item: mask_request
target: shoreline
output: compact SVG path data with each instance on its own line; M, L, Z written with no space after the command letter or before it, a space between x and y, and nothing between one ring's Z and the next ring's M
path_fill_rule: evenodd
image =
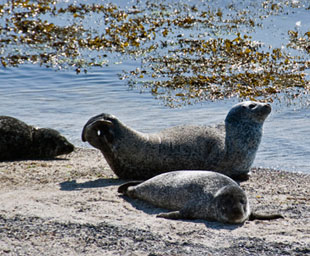
M200 220L168 220L155 217L163 210L138 200L131 199L118 195L117 187L125 181L116 178L106 163L100 151L86 148L76 148L73 153L53 160L32 160L8 162L0 162L0 255L7 255L76 255L220 255L300 255L310 253L310 209L310 174L259 168L253 168L250 179L240 184L247 193L252 211L268 213L280 213L286 218L269 221L247 221L242 225L230 225Z

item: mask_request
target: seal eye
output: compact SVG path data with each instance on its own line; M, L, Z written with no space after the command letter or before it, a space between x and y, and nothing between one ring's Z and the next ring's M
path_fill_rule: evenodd
M249 105L250 110L251 109L255 108L256 104L253 103Z

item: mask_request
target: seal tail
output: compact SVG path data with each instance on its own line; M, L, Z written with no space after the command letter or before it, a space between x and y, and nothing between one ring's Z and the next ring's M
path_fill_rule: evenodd
M123 184L120 187L119 185L118 192L119 193L126 195L127 195L127 192L129 187L138 185L144 181L129 181L131 182L127 182Z
M251 213L249 217L250 222L251 221L256 220L272 220L281 218L284 219L283 215L279 214L265 214Z
M113 132L110 130L113 125L112 121L111 120L111 115L102 113L104 114L102 114L98 115L89 119L87 123L84 126L82 132L81 138L83 142L84 142L88 141L87 136L90 131L92 129L96 131L96 135L99 136L106 136L109 141L113 141Z

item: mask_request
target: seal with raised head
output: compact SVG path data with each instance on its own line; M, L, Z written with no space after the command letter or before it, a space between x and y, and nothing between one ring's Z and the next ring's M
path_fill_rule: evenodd
M162 130L158 133L148 134L139 132L132 129L121 122L115 116L107 114L100 114L90 119L85 125L82 132L82 140L87 141L93 146L101 151L111 168L118 177L125 179L135 179L144 180L165 172L179 170L210 170L225 174L235 179L242 180L247 179L250 168L254 160L262 135L262 130L264 121L271 111L271 106L268 104L248 101L234 105L227 115L225 123L213 126L178 126Z
M279 214L268 215L251 213L249 203L246 194L242 189L235 181L228 177L219 173L207 171L175 171L161 174L139 184L139 182L129 182L122 185L118 188L118 192L123 194L131 198L135 198L143 200L155 206L171 210L173 212L161 213L156 216L171 219L201 219L218 222L235 224L242 223L247 220L260 219L269 219L284 218Z
M35 159L52 158L59 155L68 154L74 150L74 146L70 143L56 130L47 128L36 128L25 123L15 118L8 116L0 116L0 161L8 160L29 159Z

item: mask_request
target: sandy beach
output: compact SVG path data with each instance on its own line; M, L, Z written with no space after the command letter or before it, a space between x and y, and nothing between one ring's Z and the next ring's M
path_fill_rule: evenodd
M115 176L98 150L78 148L72 153L53 160L36 160L5 162L0 162L0 255L147 255L151 256L168 255L305 255L310 253L310 175L263 169L253 169L251 178L241 184L249 197L252 210L263 213L280 213L286 218L269 221L248 221L241 225L229 225L199 220L168 220L155 217L162 210L146 203L121 196L117 193L118 186L124 182Z

